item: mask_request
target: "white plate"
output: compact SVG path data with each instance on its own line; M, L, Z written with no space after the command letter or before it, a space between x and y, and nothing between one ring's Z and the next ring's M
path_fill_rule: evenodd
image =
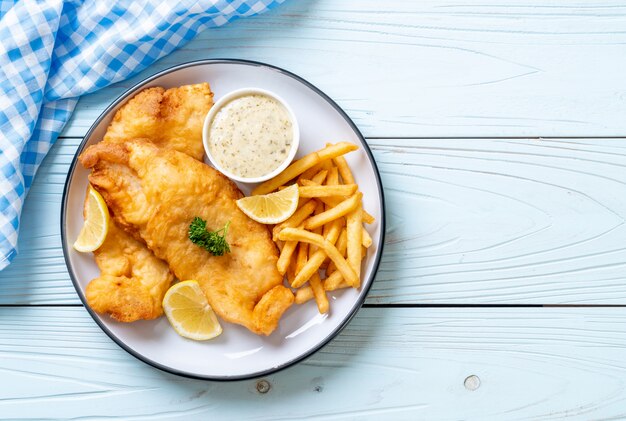
M278 328L268 337L257 336L241 326L223 322L224 333L213 341L195 342L178 336L164 317L151 321L141 321L127 324L116 322L106 316L101 316L86 308L97 323L116 343L140 360L166 371L185 376L216 380L231 380L256 377L271 373L295 363L317 351L339 333L361 306L372 283L381 257L384 233L384 204L381 181L371 152L357 128L342 110L328 97L306 81L286 71L260 63L236 60L206 60L183 64L156 74L130 89L105 110L92 126L82 142L72 163L65 186L61 217L61 229L64 254L70 275L80 298L85 303L84 290L90 280L98 276L99 271L91 254L80 254L71 248L83 224L82 206L87 185L88 171L77 163L77 157L84 148L101 140L114 113L124 102L142 89L152 86L173 87L186 84L209 82L216 100L230 91L244 87L258 87L277 93L291 105L300 124L301 140L297 157L325 146L326 142L348 141L360 145L360 149L346 156L362 192L364 207L377 219L374 224L367 226L373 240L363 266L361 290L340 290L329 294L330 315L319 315L314 300L302 305L294 305L284 315Z

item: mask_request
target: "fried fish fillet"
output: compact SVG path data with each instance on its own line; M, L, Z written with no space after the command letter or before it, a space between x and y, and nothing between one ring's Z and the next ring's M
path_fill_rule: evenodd
M161 148L142 140L135 140L120 144L101 143L89 147L79 158L84 167L93 169L89 178L91 183L103 196L118 223L126 229L143 239L156 256L166 261L177 278L186 280L191 279L198 281L210 304L218 315L227 321L240 324L258 334L268 335L276 328L281 315L295 301L291 290L282 285L283 279L276 267L278 252L267 227L250 219L238 209L235 201L243 196L234 183L212 168L179 152ZM214 256L188 240L189 225L196 215L207 221L207 230L218 230L230 221L227 237L232 252L221 256Z
M163 313L162 306L162 299L174 278L167 264L158 258L142 243L136 240L119 228L116 224L111 222L106 240L102 246L94 252L96 261L101 271L100 276L89 283L85 293L88 303L93 310L99 313L108 313L116 320L123 322L130 322L142 319L153 319L158 317Z
M146 246L119 227L115 221L111 221L106 242L93 254L102 274L90 282L86 290L87 303L96 312L106 314L121 322L130 322L142 319L154 319L162 314L162 300L174 277L166 263L156 257ZM106 132L103 143L120 144L130 138L143 137L163 147L173 148L198 159L203 158L202 133L203 121L213 103L213 95L207 82L167 89L160 87L148 88L140 92L118 110Z
M202 138L202 128L207 114L213 103L213 94L208 83L202 83L167 89L160 87L147 88L136 95L117 111L104 136L104 142L123 143L128 139L139 138L146 138L158 146L171 148L184 153L198 160L202 160L204 153Z

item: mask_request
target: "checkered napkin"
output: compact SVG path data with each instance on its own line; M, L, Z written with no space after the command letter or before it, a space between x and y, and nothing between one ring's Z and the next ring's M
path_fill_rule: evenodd
M285 0L228 0L170 1L148 0L119 1L109 0L0 0L0 270L7 266L17 253L16 249L20 214L24 200L38 167L70 117L79 97L134 75L188 41L205 28L220 26L238 18L262 13Z

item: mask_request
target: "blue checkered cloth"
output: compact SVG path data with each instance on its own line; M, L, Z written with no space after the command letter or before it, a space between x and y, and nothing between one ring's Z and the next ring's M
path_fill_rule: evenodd
M20 214L25 197L41 162L69 119L80 96L128 78L184 44L205 28L221 26L238 18L250 16L269 10L285 0L229 0L169 1L147 0L140 1L64 0L0 0L0 270L7 266L16 254Z

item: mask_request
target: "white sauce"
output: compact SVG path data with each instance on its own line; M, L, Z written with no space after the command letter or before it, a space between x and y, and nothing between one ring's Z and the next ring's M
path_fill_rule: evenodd
M291 149L293 138L293 131L292 122L288 111L283 105L273 98L260 94L252 94L236 98L224 105L216 114L210 126L209 143L210 152L215 160L227 171L237 176L250 178L259 177L270 173L280 166L287 158Z

